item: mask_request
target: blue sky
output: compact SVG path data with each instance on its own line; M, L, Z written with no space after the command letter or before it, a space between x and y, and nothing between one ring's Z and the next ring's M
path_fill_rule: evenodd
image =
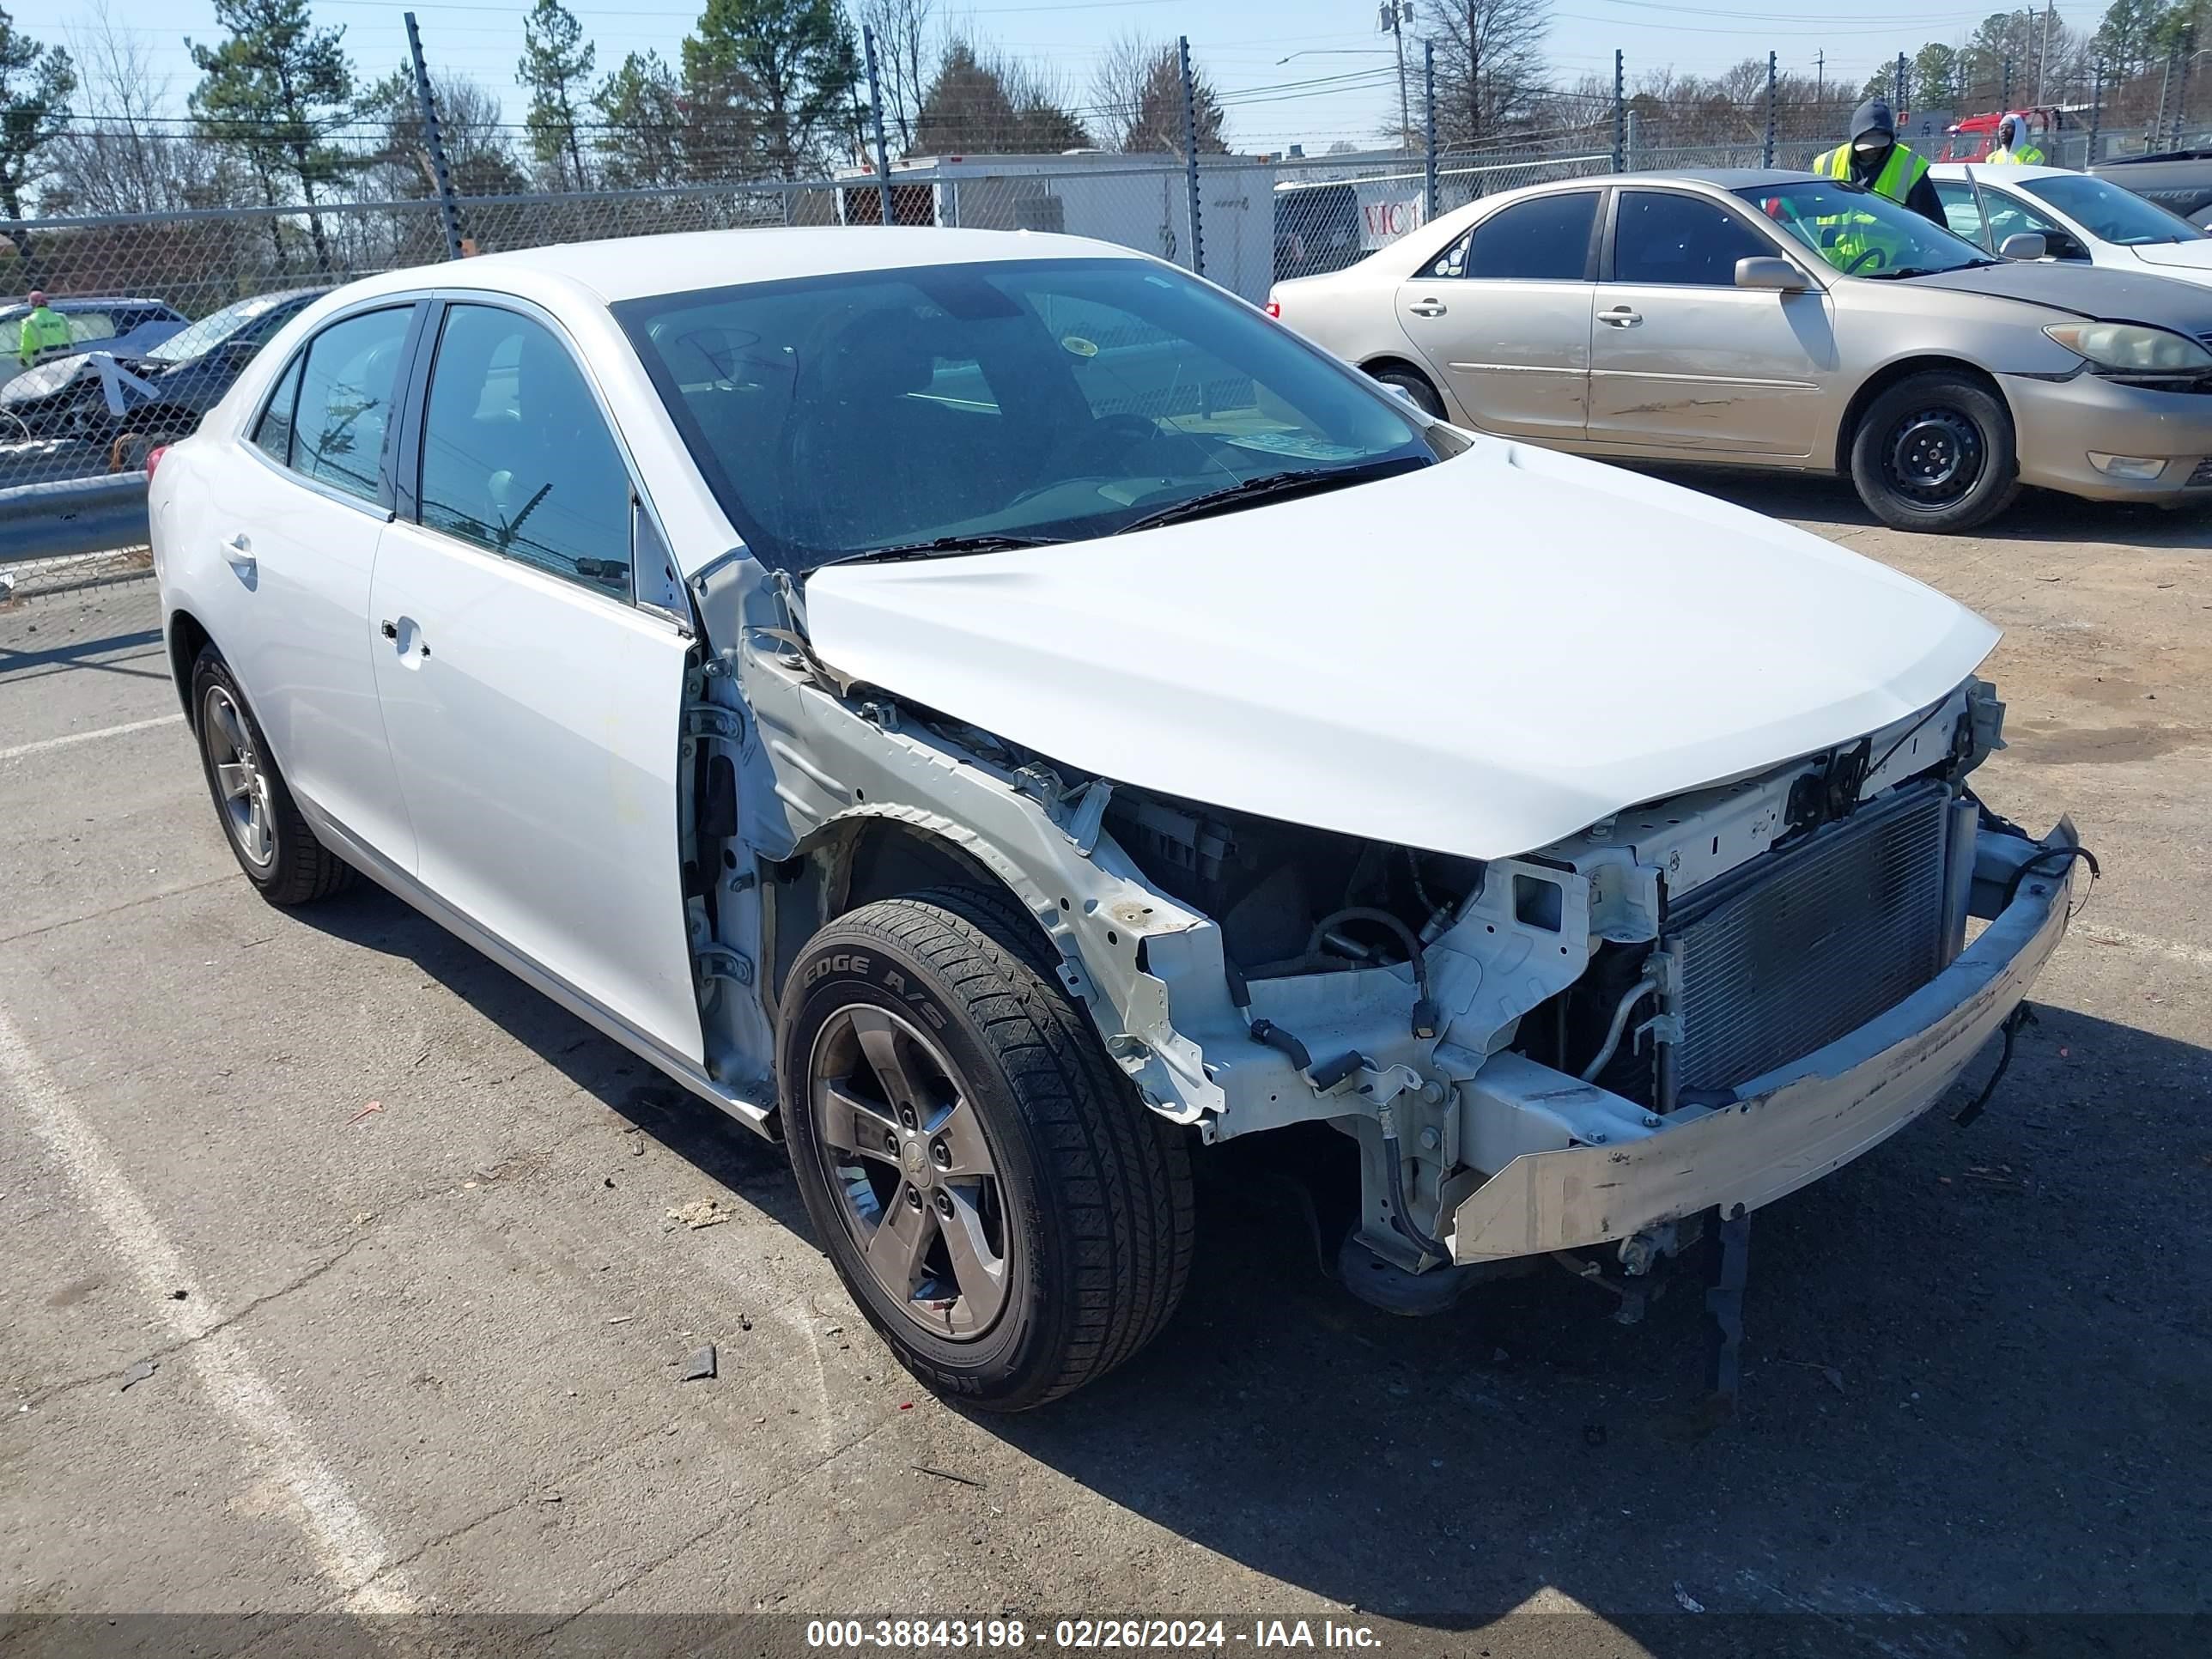
M986 0L957 8L940 0L941 15L976 37L1054 70L1077 103L1108 39L1128 28L1165 38L1187 32L1196 58L1225 98L1232 143L1240 149L1278 150L1296 141L1316 151L1339 139L1371 144L1397 96L1388 56L1389 36L1375 33L1372 0ZM1626 52L1631 72L1670 66L1682 73L1711 73L1774 48L1786 68L1812 72L1815 53L1826 50L1829 78L1856 87L1875 65L1934 39L1958 42L1992 9L1939 0L1916 9L1901 0L1873 0L1860 12L1823 0L1705 0L1676 8L1656 0L1555 0L1548 52L1558 82L1610 71L1613 48ZM510 120L522 114L512 79L527 0L472 0L452 5L414 1L433 66L469 76L501 93ZM179 106L195 79L183 40L216 36L210 0L105 0L111 22L145 48ZM579 3L573 7L598 45L602 72L631 50L655 47L670 58L697 14L684 0L643 0L636 6ZM318 21L343 24L357 63L373 76L404 60L404 0L313 0ZM67 42L88 9L64 0L12 0L17 25L39 38ZM1409 61L1417 63L1415 42L1432 0L1419 0L1407 41ZM2060 21L2088 27L2098 14L2081 5L2059 11ZM1281 90L1285 82L1332 79L1331 86Z

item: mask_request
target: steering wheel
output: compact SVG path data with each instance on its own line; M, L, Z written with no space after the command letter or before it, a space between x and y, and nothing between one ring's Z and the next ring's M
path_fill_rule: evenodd
M1884 266L1887 264L1887 252L1879 246L1868 248L1850 263L1845 269L1845 274L1856 274L1870 262L1878 261Z
M1071 428L1052 447L1038 467L1043 481L1017 494L1006 505L1017 506L1074 477L1086 477L1111 469L1134 447L1156 441L1164 435L1155 422L1128 412L1095 417L1091 423Z

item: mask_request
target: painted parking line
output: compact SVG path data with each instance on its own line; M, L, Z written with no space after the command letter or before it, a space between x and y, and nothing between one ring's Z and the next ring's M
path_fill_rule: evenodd
M0 764L67 746L124 735L179 722L184 718L180 711L163 715L84 732L72 732L23 744L0 750Z
M291 1496L293 1517L321 1575L341 1594L346 1610L363 1613L407 1613L419 1609L403 1571L386 1569L395 1557L379 1528L315 1449L295 1416L256 1369L220 1305L202 1297L178 1303L169 1294L175 1286L198 1283L92 1124L85 1119L4 1008L0 1006L0 1097L12 1102L76 1185L85 1212L96 1218L149 1305L158 1310L198 1374L202 1386L260 1465Z

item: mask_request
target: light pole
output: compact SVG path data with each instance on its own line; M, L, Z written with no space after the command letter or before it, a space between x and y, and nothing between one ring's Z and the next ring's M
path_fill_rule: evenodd
M1389 49L1307 49L1275 59L1278 67L1298 58L1311 56L1394 56ZM1395 52L1398 66L1401 109L1401 148L1408 147L1410 139L1410 110L1405 82L1401 40ZM1407 14L1411 13L1411 0L1406 0Z

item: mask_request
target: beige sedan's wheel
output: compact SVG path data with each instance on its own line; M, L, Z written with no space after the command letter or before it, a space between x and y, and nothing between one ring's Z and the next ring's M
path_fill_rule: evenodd
M1892 527L1933 532L1956 532L1977 526L2006 508L2019 493L2014 425L2008 408L1996 392L1961 372L1936 370L1908 376L1876 396L1862 413L1852 439L1850 457L1852 478L1864 503Z
M1066 1394L1127 1359L1160 1330L1180 1298L1193 1249L1192 1193L1182 1133L1145 1109L1058 978L1034 922L1003 898L973 890L945 890L866 905L822 928L792 966L779 1011L780 1110L795 1175L818 1238L857 1304L906 1365L933 1389L990 1410L1023 1410Z

